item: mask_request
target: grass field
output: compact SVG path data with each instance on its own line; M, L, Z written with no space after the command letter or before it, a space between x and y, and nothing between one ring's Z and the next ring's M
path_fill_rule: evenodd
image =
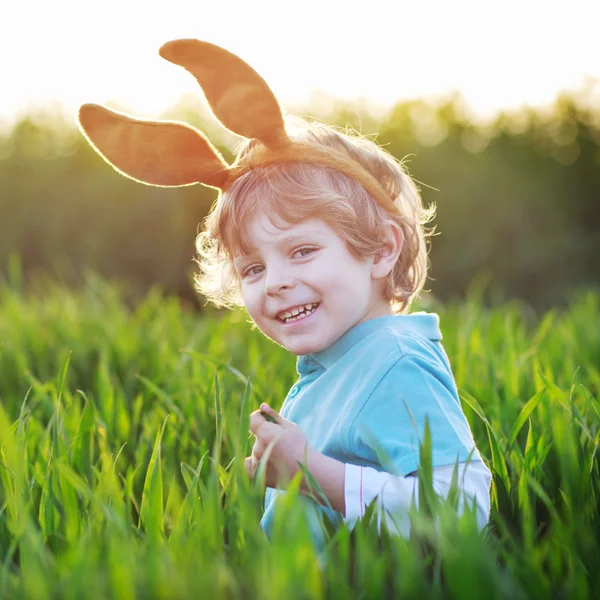
M377 534L373 513L350 533L345 526L332 536L324 556L317 557L294 510L295 493L289 493L271 543L259 528L263 497L260 479L252 485L244 470L243 458L251 453L248 416L264 399L277 410L296 377L294 357L251 330L242 312L199 315L156 293L129 309L120 290L91 275L80 293L41 283L35 294L23 294L17 272L0 290L0 598L259 598L263 599L381 597L480 599L507 598L600 598L600 494L598 448L600 437L600 294L581 293L566 310L537 317L519 303L485 311L475 292L467 303L431 308L440 314L446 348L478 447L493 472L491 524L478 534L472 515L454 518L451 506L424 502L420 512L414 511L411 540Z

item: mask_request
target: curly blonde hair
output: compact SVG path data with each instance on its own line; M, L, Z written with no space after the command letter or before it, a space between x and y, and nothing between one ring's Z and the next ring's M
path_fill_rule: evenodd
M396 313L404 313L424 286L428 270L427 239L433 232L424 226L435 216L435 206L423 207L419 191L402 164L374 142L349 130L344 131L317 121L308 122L303 119L287 116L286 126L289 136L295 141L343 152L373 175L399 209L397 214L390 214L354 179L331 168L307 162L294 162L259 166L242 176L216 201L204 222L204 229L196 238L199 272L195 277L196 289L216 306L233 307L244 306L241 294L241 283L233 265L234 256L248 252L249 243L245 226L259 212L275 216L292 225L310 218L318 218L329 224L345 242L352 255L359 260L374 255L384 248L384 229L386 222L395 221L403 233L403 245L399 258L387 278L384 293ZM252 152L255 141L246 139L238 148L237 156L242 157Z

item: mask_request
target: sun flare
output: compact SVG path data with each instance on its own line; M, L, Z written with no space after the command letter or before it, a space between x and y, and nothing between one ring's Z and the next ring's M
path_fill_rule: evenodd
M167 40L190 36L216 43L243 57L263 75L286 107L302 107L318 101L325 104L333 98L352 99L364 98L371 106L385 108L399 100L415 97L437 98L457 89L473 112L483 116L504 108L550 103L560 89L577 90L587 78L600 78L600 42L595 28L600 19L600 4L587 0L573 0L565 13L557 3L511 0L494 6L472 0L414 2L374 0L359 12L342 2L306 0L300 9L282 9L282 3L272 0L204 4L189 0L173 0L169 3L106 0L91 13L82 13L75 1L59 0L51 3L36 3L34 20L29 3L14 3L9 10L12 27L7 27L0 40L2 56L11 58L0 63L0 74L4 89L0 97L0 118L9 120L24 112L58 105L69 115L83 102L111 102L140 114L156 116L174 106L184 94L202 97L192 77L159 58L156 50Z

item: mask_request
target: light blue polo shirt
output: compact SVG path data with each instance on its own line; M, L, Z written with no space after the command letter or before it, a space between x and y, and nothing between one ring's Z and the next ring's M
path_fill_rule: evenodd
M282 416L297 424L306 436L310 445L321 453L345 463L366 466L405 477L419 467L419 442L423 436L425 420L428 416L432 438L432 467L451 465L468 460L480 461L469 426L462 410L447 356L441 344L442 337L437 314L420 312L407 315L384 316L360 323L349 330L330 346L321 352L298 357L297 368L299 379L291 388L280 411ZM299 499L318 549L323 549L324 538L318 516L324 513L338 526L344 522L341 513L322 506L302 495ZM267 488L261 526L269 536L273 524L276 497L286 491Z

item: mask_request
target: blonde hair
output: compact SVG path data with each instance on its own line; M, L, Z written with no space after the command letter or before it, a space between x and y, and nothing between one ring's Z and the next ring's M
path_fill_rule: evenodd
M196 245L200 272L195 276L196 289L216 306L243 306L240 281L233 265L233 258L239 253L247 253L249 244L245 226L258 213L273 215L292 225L310 218L318 218L328 223L345 242L352 255L359 260L374 255L384 248L384 225L391 220L399 226L403 235L402 251L386 282L384 295L396 312L407 312L411 303L424 286L428 267L426 239L434 232L424 227L435 215L435 205L424 209L418 190L402 164L368 138L321 123L287 116L286 129L293 140L321 148L331 148L345 154L372 174L398 207L396 215L387 211L354 179L329 167L307 162L295 162L258 166L236 180L215 203L204 221L204 230L197 236ZM251 154L255 141L246 139L238 149L237 158Z

